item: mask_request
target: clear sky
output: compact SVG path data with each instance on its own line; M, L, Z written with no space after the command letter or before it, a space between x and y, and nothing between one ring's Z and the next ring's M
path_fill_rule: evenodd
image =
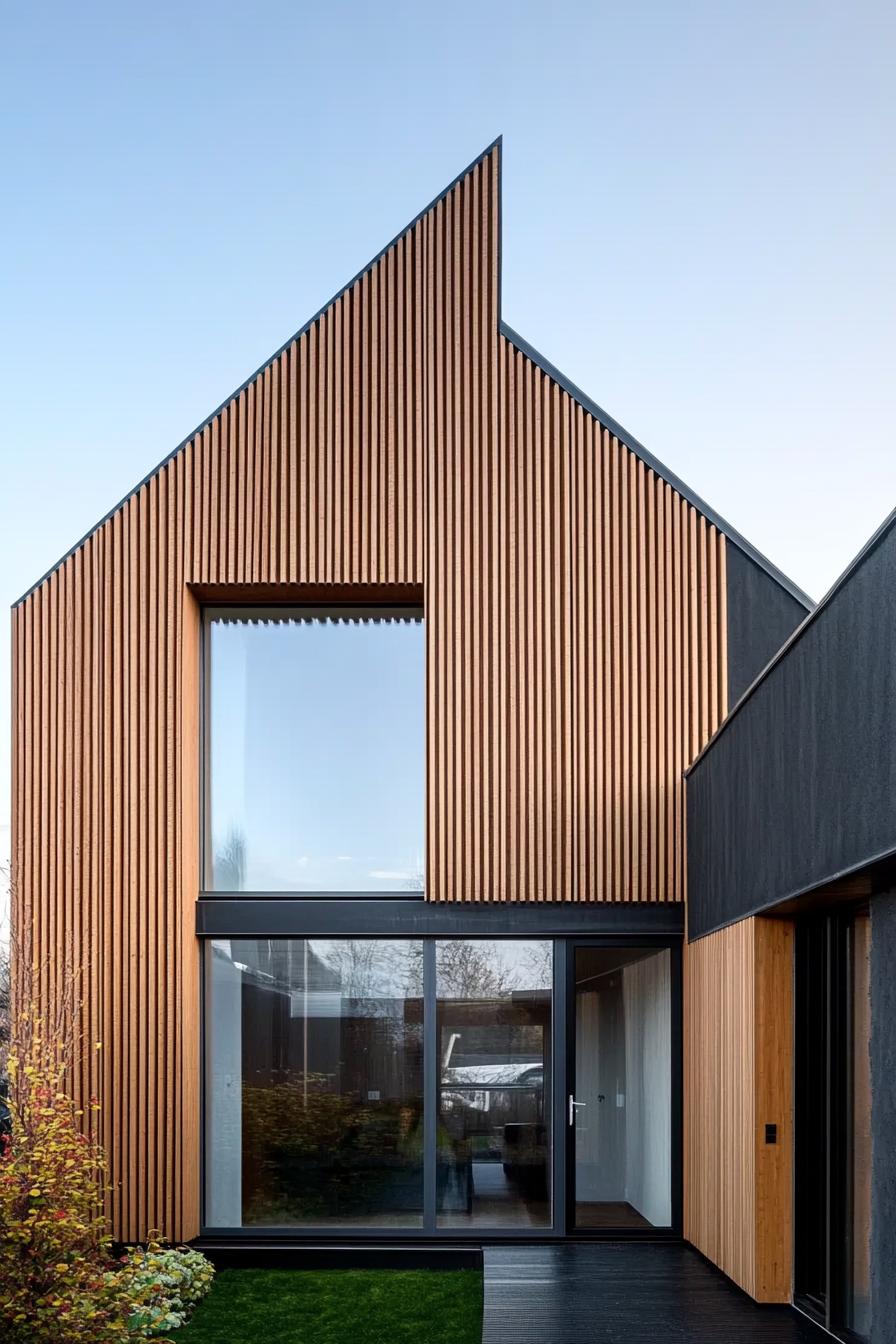
M0 465L0 600L10 603L297 328L500 131L504 134L503 316L807 590L819 597L896 502L896 8L887 0L751 3L710 0L526 3L241 3L53 4L4 6L0 90L3 177ZM8 714L0 711L0 817L8 814ZM8 703L8 623L0 621L0 703Z

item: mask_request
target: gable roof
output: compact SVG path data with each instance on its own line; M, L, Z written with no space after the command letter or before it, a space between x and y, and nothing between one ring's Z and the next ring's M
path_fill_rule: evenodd
M267 359L188 434L12 604L14 608L21 604L57 570L99 529L191 442L295 342L315 325L332 306L383 259L387 253L448 195L465 177L494 151L498 151L498 320L500 334L562 388L568 395L661 479L667 483L722 533L726 538L791 596L807 613L813 610L815 603L775 565L718 514L694 491L650 452L631 434L508 325L501 316L502 297L501 276L501 151L503 136L498 136L352 277Z

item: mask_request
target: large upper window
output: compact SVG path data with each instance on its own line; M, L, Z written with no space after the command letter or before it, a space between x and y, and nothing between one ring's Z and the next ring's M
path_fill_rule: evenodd
M272 609L209 611L206 621L205 887L221 891L408 891L424 887L424 639L421 613L406 609Z

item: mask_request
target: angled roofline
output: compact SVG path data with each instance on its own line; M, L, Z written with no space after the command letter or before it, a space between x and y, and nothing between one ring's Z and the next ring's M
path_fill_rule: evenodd
M777 583L809 613L816 609L813 600L733 527L613 418L504 321L499 321L500 330L507 340L561 386L568 395L597 420L628 449L682 496L751 560Z
M714 733L684 772L685 779L694 771L732 721L778 664L783 660L809 627L820 617L860 568L896 527L896 508L884 520L813 609L792 633L735 703Z
M381 259L475 168L503 143L503 135L498 135L387 243L345 284L340 287L301 327L290 336L251 374L191 431L177 445L113 506L40 577L19 597L10 605L13 610L28 598L134 496L194 439L296 341L309 331L332 305L378 264ZM499 285L501 269L499 252ZM498 309L500 314L500 287ZM500 222L499 218L499 248L500 244Z
M503 155L498 156L498 291L497 300L499 333L552 378L579 404L659 476L686 499L735 545L810 613L814 607L813 601L780 570L722 518L678 477L668 469L618 423L507 324L502 317L502 273L503 193L502 189ZM14 609L27 599L133 497L192 441L296 341L312 328L332 305L367 273L478 165L503 144L503 135L498 135L346 283L339 288L310 318L212 411L111 508L11 605Z

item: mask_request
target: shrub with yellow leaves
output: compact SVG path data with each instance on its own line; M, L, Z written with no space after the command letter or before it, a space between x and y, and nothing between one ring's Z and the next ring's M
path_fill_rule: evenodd
M48 1343L127 1340L130 1305L126 1283L106 1278L112 1251L101 1200L108 1182L103 1152L82 1122L85 1117L66 1089L66 1048L37 1013L26 1007L17 1018L6 1060L9 1089L9 1132L0 1139L0 1336L11 1342Z
M13 943L14 978L10 1024L0 1043L0 1079L5 1080L6 1099L0 1133L0 1340L8 1344L136 1344L179 1327L212 1284L213 1268L198 1252L165 1246L159 1232L147 1232L148 1245L115 1259L103 1200L110 1191L106 1159L97 1137L99 1104L96 1098L74 1100L86 1091L85 1080L96 1076L102 1043L84 1037L79 989L86 977L74 970L70 950L51 968L34 962L23 945Z

